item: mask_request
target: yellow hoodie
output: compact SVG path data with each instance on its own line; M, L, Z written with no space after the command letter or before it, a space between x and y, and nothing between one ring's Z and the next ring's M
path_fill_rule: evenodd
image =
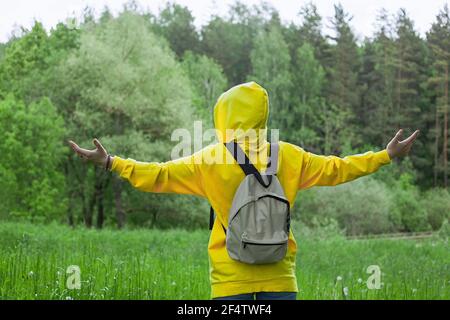
M260 170L265 169L269 144L265 138L265 133L269 111L268 95L265 89L253 81L232 88L220 96L214 108L214 120L218 142L203 149L188 157L161 163L147 163L115 157L111 168L138 189L147 192L176 193L198 195L206 198L214 209L217 217L211 233L208 248L210 267L210 277L213 298L252 292L298 292L295 270L295 260L297 244L291 231L287 255L281 262L265 265L249 265L231 259L228 255L225 243L226 236L221 224L226 227L229 210L236 190L245 175L236 163L222 164L210 160L212 156L228 156L223 143L233 139L241 140L243 134L249 129L261 129L257 135L253 135L244 143L240 143L254 165ZM279 141L278 178L292 207L298 191L314 186L330 186L340 184L374 172L381 166L391 162L387 151L372 152L340 158L335 156L323 156L312 154L295 145ZM226 134L228 129L238 130L230 134Z

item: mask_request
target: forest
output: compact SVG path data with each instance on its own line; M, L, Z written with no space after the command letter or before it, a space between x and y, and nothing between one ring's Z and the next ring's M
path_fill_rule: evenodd
M247 81L256 81L269 91L271 111L268 128L280 128L280 139L296 144L313 153L342 156L383 149L400 127L408 134L419 128L420 134L409 157L395 161L375 174L335 188L317 188L299 193L293 216L307 227L339 229L349 235L427 231L449 229L450 208L448 148L450 33L450 14L448 6L442 7L427 33L421 36L405 9L395 12L379 11L375 32L369 37L358 39L352 25L352 18L341 5L335 4L333 17L322 17L312 2L299 8L300 23L283 22L275 8L265 2L253 7L237 1L224 14L210 17L207 23L198 28L190 8L170 2L156 14L130 1L119 14L113 14L107 7L100 14L86 7L82 19L69 17L48 31L39 20L29 29L14 29L9 41L0 44L0 221L54 222L90 228L208 228L209 204L203 199L188 196L151 194L136 191L114 174L81 162L68 147L67 140L71 139L86 147L92 147L92 138L98 138L111 154L143 161L167 161L174 144L170 135L177 127L192 130L194 121L201 120L206 128L212 128L212 109L219 95L232 86ZM332 36L323 34L323 24L332 25Z

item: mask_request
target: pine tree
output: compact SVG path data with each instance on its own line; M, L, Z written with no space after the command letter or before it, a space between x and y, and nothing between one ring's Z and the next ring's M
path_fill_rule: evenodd
M244 4L238 2L230 8L229 18L225 18L220 16L213 16L209 23L203 27L201 31L202 45L202 52L219 63L222 67L229 82L229 86L235 85L244 82L251 71L250 53L253 48L254 39L262 28L262 13L253 11Z
M181 59L184 53L188 50L196 52L199 51L199 45L200 43L199 36L195 28L194 21L195 20L191 12L188 8L175 3L168 3L164 9L160 13L155 22L154 27L157 33L165 37L168 41L172 50L177 54L177 57Z
M394 61L395 79L394 83L395 89L391 128L405 128L409 130L419 129L426 133L428 119L426 118L430 113L430 104L428 100L427 94L423 85L426 81L427 77L427 61L428 51L425 43L415 30L413 22L408 16L405 10L401 9L397 15L396 22L395 57ZM416 142L416 151L410 155L412 161L416 169L418 169L418 179L425 179L433 173L428 171L432 166L432 161L429 160L429 154L421 136Z
M364 141L369 141L374 145L381 145L385 143L386 137L392 135L392 119L394 99L394 83L395 79L394 66L394 48L393 29L389 16L385 10L381 10L377 18L377 23L378 27L373 40L365 39L362 49L363 49L362 67L359 78L361 90L361 104L359 110L357 110L357 116L361 121L363 130Z
M435 121L434 135L435 141L433 153L434 155L434 185L437 187L439 179L438 175L442 174L443 187L448 187L448 123L449 101L449 73L450 51L450 24L449 9L446 4L438 15L430 30L427 34L427 39L430 49L432 57L432 75L428 81L430 88L434 90L435 95L434 99L435 103L435 111L434 109ZM442 139L442 146L440 146L440 139Z
M300 15L302 19L302 23L297 31L297 35L301 45L305 43L309 43L314 49L314 54L316 59L321 62L325 59L325 56L328 49L329 45L326 40L322 33L322 18L318 12L316 5L311 2L301 8Z
M335 31L335 36L330 38L336 43L329 50L328 54L330 59L325 65L327 73L327 95L328 103L335 106L340 111L347 116L338 135L342 138L342 141L349 140L356 144L353 128L357 119L352 116L359 105L359 92L357 80L360 64L360 58L355 37L349 24L352 18L345 12L341 5L335 5L335 15L331 21ZM341 150L340 146L336 145L332 147L332 151L337 152Z

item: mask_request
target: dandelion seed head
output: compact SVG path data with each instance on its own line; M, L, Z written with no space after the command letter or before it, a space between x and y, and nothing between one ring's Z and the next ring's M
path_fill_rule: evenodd
M347 296L349 295L349 291L348 287L344 287L343 289L343 293L346 297Z
M342 277L341 276L337 276L336 281L342 281Z
M357 282L361 284L363 281L361 278L358 278Z

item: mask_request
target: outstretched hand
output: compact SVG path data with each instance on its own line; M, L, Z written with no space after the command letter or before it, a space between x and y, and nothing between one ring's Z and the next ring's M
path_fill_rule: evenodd
M403 140L401 140L402 132L403 134L403 129L400 129L395 136L388 144L386 148L387 151L391 159L398 157L402 157L408 154L410 150L420 131L418 130L417 130L407 138Z
M70 140L69 141L70 146L79 157L85 160L101 166L105 168L107 162L108 154L106 150L102 145L97 139L93 139L93 143L96 147L95 149L91 150L81 148L74 142Z

